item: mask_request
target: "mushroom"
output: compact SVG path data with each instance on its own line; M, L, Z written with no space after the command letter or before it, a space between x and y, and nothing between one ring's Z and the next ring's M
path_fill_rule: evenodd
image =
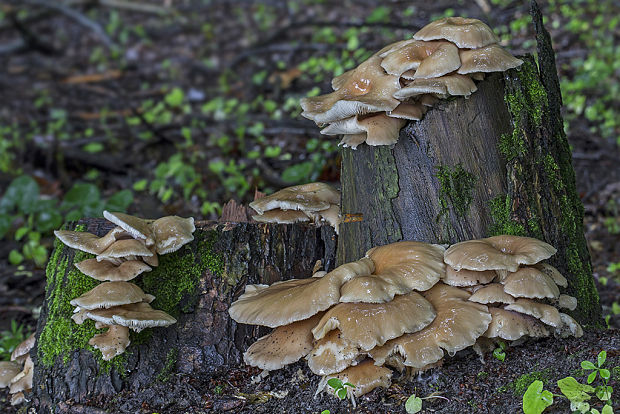
M418 293L411 292L407 294L396 296L392 301L385 303L341 303L328 310L312 331L315 339L320 340L330 331L334 329L339 329L343 339L349 343L357 346L365 352L383 344L390 339L396 338L406 333L411 333L419 331L431 323L436 315L432 305Z
M136 285L130 282L118 281L113 282L105 282L98 285L89 291L70 301L71 305L90 310L102 308L110 308L110 307L146 301L145 302L151 303L155 296L145 293Z
M530 316L521 313L503 309L490 307L489 310L492 316L492 320L487 330L483 336L489 338L499 338L513 341L519 339L524 336L537 337L549 336L549 332L545 326L536 319Z
M71 248L94 254L99 254L108 248L113 243L117 240L117 236L125 232L121 227L115 227L102 237L86 232L71 231L63 230L55 230L54 235L64 244Z
M75 264L76 268L86 275L100 281L128 281L133 279L144 272L152 271L152 268L143 262L138 260L130 260L123 262L118 266L107 260L98 261L97 259L93 258L76 263Z
M231 318L240 323L262 325L272 327L286 325L299 320L307 319L319 312L328 309L340 300L340 288L345 282L356 276L371 274L375 269L373 261L365 257L358 261L342 265L322 277L314 277L306 279L293 279L275 283L269 287L248 289L230 306L229 311Z
M9 383L9 394L15 394L24 391L28 391L32 390L34 366L33 362L29 355L25 360L23 370L12 378Z
M87 317L105 325L118 325L129 328L137 332L139 332L146 328L153 327L165 327L170 325L176 323L176 319L163 311L154 309L147 303L143 302L138 302L127 304L111 307L104 309L93 309L86 312Z
M520 66L524 62L520 59L516 58L497 44L493 44L477 49L463 50L459 51L461 65L458 69L457 73L462 74L468 74L490 72L496 72L503 71Z
M509 294L515 297L532 298L558 298L560 294L558 287L549 276L533 267L526 267L517 270L516 272L509 273L505 280L501 282L504 286L504 291Z
M547 275L554 281L556 285L566 288L568 286L568 282L566 278L554 267L546 263L538 263L534 265L534 267Z
M129 336L129 330L126 326L112 325L107 325L107 331L96 335L90 339L88 344L100 350L102 354L102 359L107 361L110 360L116 356L122 354L130 343Z
M481 287L473 293L469 299L471 301L483 304L502 303L508 304L512 304L515 302L515 298L509 294L504 291L504 286L498 283L492 283Z
M444 39L456 44L459 48L474 49L483 47L494 43L498 43L499 39L487 25L479 20L475 19L459 17L449 17L434 21L426 25L413 36L414 39L427 41Z
M457 271L450 266L446 266L445 276L441 278L444 283L453 286L463 287L468 286L473 286L479 284L485 284L489 283L498 275L494 270L480 271L476 271L464 269Z
M113 243L105 250L96 256L97 261L101 261L105 259L113 260L114 259L126 258L136 256L148 257L153 256L153 254L142 241L135 239L125 239L123 240L118 240Z
M581 337L583 334L583 330L581 326L569 315L564 313L560 313L560 316L564 324L558 329L556 329L555 334L560 337L564 338L571 335L577 338Z
M478 89L473 81L467 76L454 73L439 77L426 79L422 78L416 79L404 87L395 92L394 97L400 99L404 99L423 94L432 94L438 97L445 98L449 96L461 96L468 97Z
M469 293L459 288L439 283L424 294L425 298L432 304L438 314L430 325L418 332L401 336L388 342L384 345L371 350L368 354L379 364L383 364L391 355L398 354L405 358L404 365L419 369L439 361L444 355L444 350L451 355L474 344L478 338L486 331L492 318L485 305L468 301Z
M308 366L312 372L318 375L326 375L339 372L351 365L355 365L356 360L360 354L360 349L342 337L342 333L338 328L330 331L322 338L315 343L311 351L307 356Z
M133 238L144 241L147 246L151 246L155 243L154 236L150 224L154 221L143 219L118 212L111 212L103 210L103 214L106 219L119 226L133 237Z
M35 334L36 333L32 333L28 338L15 347L11 354L11 361L24 362L28 356L30 351L34 346L36 341Z
M441 46L450 45L455 46L447 42L440 41L438 42L428 42L412 40L401 47L394 49L383 54L381 63L381 67L389 74L399 76L408 71L418 69L422 62L427 59ZM457 54L456 57L458 60L458 49L456 49ZM456 68L444 73L458 69L458 65Z
M567 309L572 311L576 309L578 304L577 299L574 297L567 295L561 293L557 301L557 303L558 307Z
M372 360L367 360L355 366L350 367L339 373L334 375L329 375L325 377L320 381L316 394L322 391L327 384L329 379L334 378L340 379L343 383L347 382L353 384L355 388L347 387L347 393L354 402L353 396L358 397L367 393L378 387L388 388L391 384L392 371L387 368L375 365Z
M166 216L153 221L150 225L151 230L155 240L156 250L158 254L165 254L174 252L178 250L184 245L192 241L194 238L192 234L195 230L194 220L192 217L184 218L177 216Z
M322 134L331 135L346 134L344 135L359 134L365 134L365 142L369 145L377 146L378 145L391 145L398 141L399 132L406 122L402 119L386 115L386 113L374 113L350 118L332 123L321 131Z
M416 71L413 77L415 79L424 79L437 78L448 74L455 71L461 67L461 61L459 57L459 50L454 44L446 42L441 44L430 56L422 61Z
M16 362L10 361L0 361L0 389L9 386L10 381L22 370L21 365Z
M290 224L298 222L306 222L310 220L309 216L302 211L298 210L283 210L279 208L267 211L262 214L251 216L256 222L271 223Z
M387 112L387 116L395 118L410 120L421 120L426 112L427 107L420 103L412 103L402 102L392 111Z
M538 319L547 325L559 328L563 323L560 313L555 307L541 303L528 299L520 298L515 302L504 307L505 310L514 311L532 316Z

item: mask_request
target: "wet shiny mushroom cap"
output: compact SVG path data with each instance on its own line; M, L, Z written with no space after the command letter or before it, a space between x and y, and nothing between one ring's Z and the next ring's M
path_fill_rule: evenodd
M348 382L356 386L352 388L346 390L358 398L378 387L389 388L391 381L392 371L387 368L375 365L372 360L366 360L355 366L350 367L337 374L329 375L324 378L319 385L319 391L326 385L328 380L332 378L339 378L343 383ZM333 391L329 394L333 394Z
M494 72L502 72L520 66L524 61L513 56L497 44L493 44L482 48L465 50L459 51L461 65L456 73L463 74Z
M441 280L446 284L459 287L472 286L479 284L485 284L489 283L498 275L494 270L478 271L463 269L457 271L450 266L446 266L445 276Z
M517 272L509 273L505 279L501 282L504 286L504 291L512 296L522 298L536 298L540 299L545 298L558 298L560 294L558 286L553 281L551 277L533 267L518 268Z
M360 351L358 347L350 343L342 337L342 333L338 328L330 331L322 338L316 342L307 357L308 365L312 372L318 375L326 375L339 372L354 364L356 360L360 355Z
M176 319L165 312L160 310L154 309L146 302L138 302L130 304L117 306L106 309L100 309L90 310L85 313L87 317L101 323L108 325L118 325L126 327L138 332L146 328L159 327L165 327L177 323Z
M177 216L166 216L153 221L150 225L155 241L156 250L158 254L165 254L174 252L180 249L180 248L194 239L193 234L195 227L193 217L185 218Z
M129 330L126 326L113 325L109 325L107 331L96 335L90 339L88 343L92 346L101 351L103 360L109 361L116 356L122 354L129 345L130 344L129 335Z
M549 335L548 329L540 322L535 318L521 313L503 309L490 307L489 310L492 316L492 320L487 330L483 336L489 338L499 338L507 340L516 340L524 336L535 337L544 337Z
M150 224L154 221L149 219L144 219L118 212L103 211L104 218L105 218L120 227L127 232L134 238L144 241L147 246L152 246L155 242Z
M7 387L12 379L23 369L20 364L16 362L10 361L0 361L0 389Z
M105 250L98 255L96 259L100 261L107 259L114 259L125 258L134 256L149 257L153 256L153 252L151 252L143 242L136 239L125 239L123 240L118 240L113 243Z
M413 35L413 39L426 41L435 40L447 40L455 44L460 48L472 49L479 48L495 43L498 43L500 39L495 35L489 26L477 19L458 17L448 17L431 22Z
M132 303L145 302L150 303L155 297L145 293L136 285L130 282L119 281L115 282L104 282L98 285L94 288L69 302L73 306L79 306L80 308L90 310L110 307L124 305Z
M515 298L509 294L504 291L504 285L497 283L492 283L481 287L474 292L469 299L471 301L483 304L502 303L507 304L511 304L515 302Z
M76 268L86 275L100 281L128 281L133 279L144 272L148 272L153 269L145 263L139 260L131 260L123 262L119 265L115 265L115 264L106 260L99 261L94 258L75 263Z
M113 243L117 240L117 236L121 235L125 231L119 227L115 227L102 237L99 237L94 234L84 232L61 230L55 230L54 235L64 244L71 248L98 255L109 247Z
M261 214L274 209L288 210L319 211L327 209L332 205L340 203L340 193L332 187L327 184L318 182L288 187L272 194L258 199L250 203L250 207Z
M504 307L505 310L515 311L524 314L532 316L544 323L553 327L560 327L563 323L560 313L555 307L529 299L519 298L515 302Z

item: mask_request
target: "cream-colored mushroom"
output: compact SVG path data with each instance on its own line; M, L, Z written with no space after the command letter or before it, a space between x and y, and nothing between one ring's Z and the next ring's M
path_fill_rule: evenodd
M93 258L76 263L75 264L76 268L86 275L100 281L128 281L133 279L144 272L148 272L152 270L152 268L142 261L136 260L130 260L123 262L118 266L111 262L106 260L99 261Z
M102 308L108 308L132 303L143 302L150 303L155 297L145 293L136 285L129 282L118 281L116 282L104 282L98 285L94 288L78 297L70 301L71 305L90 310Z
M499 39L486 24L477 19L458 17L448 17L431 22L426 25L413 36L414 39L427 41L445 39L455 44L460 48L472 49L479 48L495 43L499 43Z
M110 360L116 356L122 354L130 344L129 335L129 330L126 326L113 325L109 325L107 331L96 335L90 339L88 343L92 346L101 351L102 355L102 359L107 361Z

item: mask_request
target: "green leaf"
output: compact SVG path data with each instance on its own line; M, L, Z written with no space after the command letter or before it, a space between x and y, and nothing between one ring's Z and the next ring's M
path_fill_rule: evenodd
M338 389L343 387L343 384L341 380L337 378L330 378L327 383L330 387L334 389Z
M110 211L119 212L125 212L129 206L133 201L133 194L131 190L125 189L120 191L109 197L106 203L105 209Z
M24 258L22 254L17 251L17 250L14 249L10 251L8 258L9 262L13 265L18 265L22 262Z
M357 387L353 384L349 382L347 382L343 384L343 386L347 386L352 388L356 388Z
M606 351L602 351L598 354L597 359L599 369L601 367L602 367L606 360Z
M613 408L609 405L605 405L602 410L601 414L613 414Z
M326 410L328 409L324 410L320 413L323 414L330 414L330 410Z
M40 211L34 215L35 224L35 228L42 233L46 233L59 228L62 224L63 218L59 211L55 210L48 210Z
M410 414L418 413L422 408L422 399L414 394L407 399L407 400L405 404L405 408L407 413Z
M11 215L5 214L0 214L0 239L2 239L6 233L10 228L13 221L13 217Z
M497 359L502 362L505 360L506 355L504 351L500 348L495 348L493 352L493 356Z
M30 231L30 228L28 227L21 227L16 230L14 238L19 241L20 240Z
M588 375L587 379L587 383L590 384L595 380L597 373L597 371L594 371Z
M543 390L543 381L537 380L532 382L526 391L523 396L523 410L525 414L540 414L548 407L553 404L553 394L546 390Z
M556 381L562 393L572 402L576 403L590 400L591 396L589 393L593 393L594 389L592 386L579 383L575 378L571 377L567 377Z
M143 191L146 189L148 182L146 179L142 179L140 180L139 180L133 184L133 189L136 191Z
M608 380L610 379L610 371L606 369L600 369L599 371L600 375L603 379Z
M29 214L35 210L39 195L39 187L36 181L31 177L23 174L22 176L15 178L11 183L0 200L0 212L8 212L15 207L20 211L24 213Z
M602 401L606 401L610 400L613 389L611 386L598 386L600 387L596 387L596 396Z
M164 100L169 106L176 107L180 106L183 102L184 98L184 92L179 88L174 88L165 96Z
M347 394L347 390L344 388L340 388L336 390L336 395L337 395L339 399L343 400L346 398Z
M592 362L588 361L582 361L581 363L581 367L584 369L593 370L591 369L596 369L596 367Z
M32 257L36 265L40 267L44 267L47 262L48 256L47 250L44 246L40 245L38 245L33 249L32 253Z
M286 183L296 184L310 181L314 170L314 165L311 161L307 161L301 163L290 166L285 169L282 174L282 178Z
M88 183L75 183L72 187L65 195L63 201L63 205L68 207L79 206L85 206L95 204L100 201L100 193L98 189L95 185Z

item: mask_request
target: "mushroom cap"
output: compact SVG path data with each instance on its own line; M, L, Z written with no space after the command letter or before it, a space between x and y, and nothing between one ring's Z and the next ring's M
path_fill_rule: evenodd
M303 116L318 123L327 123L353 116L374 112L388 111L394 109L400 102L392 96L400 87L398 76L386 74L380 65L382 58L375 55L363 62L356 68L344 74L331 84L337 86L337 90L331 93L314 97L305 98L300 101Z
M549 336L549 332L543 324L533 317L517 312L498 308L490 307L489 310L492 316L492 320L487 330L483 336L489 338L501 338L507 340L516 340L524 336L537 337Z
M71 248L76 249L93 254L99 254L108 248L113 243L117 240L116 236L124 232L123 228L115 227L102 237L99 237L92 233L84 232L61 230L55 230L54 235L64 244Z
M470 294L462 289L439 283L424 294L425 298L432 304L438 314L431 324L419 332L404 335L370 351L370 356L381 365L388 357L397 353L406 358L404 364L419 369L439 361L444 355L444 350L451 355L474 344L478 338L486 331L491 319L488 308L484 305L469 301Z
M147 272L152 270L152 268L140 260L131 260L123 262L118 266L106 260L100 261L94 258L75 263L76 268L86 275L100 281L128 281L133 279L142 273Z
M8 386L10 382L22 369L20 364L16 362L10 361L0 361L0 389Z
M461 96L468 97L478 89L473 81L467 76L454 73L434 78L426 79L419 78L414 80L406 86L395 92L394 97L398 99L403 99L424 94L433 94L440 97L455 96Z
M330 331L322 338L315 343L313 348L307 356L308 366L312 372L318 375L327 375L339 372L354 364L361 352L358 347L350 343L342 337L342 333L338 328Z
M325 221L334 228L337 235L339 234L339 225L341 222L340 212L340 208L338 204L333 204L327 209L319 211L312 214L318 215L321 221Z
M516 58L500 46L496 44L492 44L478 49L464 50L459 51L461 65L458 69L457 73L462 74L493 72L502 72L519 66L524 62L520 59Z
M98 255L96 259L99 261L110 258L122 258L130 256L144 256L148 257L153 256L153 254L142 241L135 239L125 239L121 240L118 240L113 243L105 250Z
M272 194L253 201L249 206L260 214L264 214L267 211L275 209L290 210L318 211L327 209L333 204L340 204L340 193L329 185L319 182L312 183L289 187L280 190Z
M560 294L558 287L549 276L533 267L526 267L518 269L515 273L509 273L507 277L501 282L504 286L504 291L515 297L534 298L558 298Z
M409 120L421 120L426 112L427 107L419 103L414 103L402 102L392 111L386 112L389 117L404 119Z
M405 333L417 332L431 323L435 317L435 312L432 305L418 293L412 292L404 295L396 296L392 301L385 303L341 303L328 310L312 331L315 339L320 340L330 331L334 329L340 329L343 339L365 351L370 350L379 345L383 345L386 341L400 336Z
M545 263L537 263L534 267L551 277L556 284L557 285L565 288L568 287L568 281L556 268L549 264Z
M26 399L24 393L20 391L11 395L11 405L13 406L21 404L26 401Z
M106 308L140 302L144 301L150 303L155 297L145 293L136 285L130 282L118 281L112 282L104 282L98 285L89 291L70 301L71 306L78 306L84 309L90 310L102 308Z
M356 388L347 388L347 391L358 397L367 393L378 387L389 388L391 381L392 371L387 368L375 365L372 360L366 360L354 366L352 366L335 375L329 375L324 378L319 385L319 389L323 389L322 384L326 384L329 379L334 378L340 379L343 383L348 382L354 385Z
M108 361L118 355L122 354L129 345L130 344L129 335L129 330L126 326L110 325L107 331L96 335L90 339L88 344L100 350L102 354L102 359Z
M306 279L293 279L275 283L267 288L246 290L229 308L229 316L238 323L261 325L272 327L287 325L293 322L309 318L319 312L327 309L337 303L340 297L340 286L355 276L371 274L374 269L374 263L369 258L364 258L358 261L342 265L322 277L314 277Z
M546 259L555 254L556 249L544 242L533 238L508 235L503 235L483 239L466 241L454 244L447 249L444 255L444 261L457 271L463 269L479 271L490 270L507 270L515 273L520 264L534 264Z
M358 134L345 134L342 138L338 145L345 147L350 147L355 150L358 146L366 140L366 133L362 133Z
M177 216L167 216L158 219L151 223L150 226L155 239L156 250L158 254L165 254L177 251L184 245L192 241L194 238L192 233L195 232L194 217L184 218Z
M576 298L565 294L560 294L560 295L557 302L558 306L558 307L566 309L573 311L577 308L578 302Z
M366 115L353 117L334 122L319 132L323 134L330 135L344 134L347 135L356 134L362 134L366 143L373 146L382 145L391 145L397 142L400 130L406 122L402 119L389 116L385 113L374 113Z
M455 71L461 67L461 61L459 55L459 49L452 43L447 42L442 44L427 58L421 62L414 75L414 79L426 79L439 77Z
M370 249L366 254L375 263L375 271L373 275L357 277L344 284L341 290L340 302L359 302L378 303L390 301L396 295L403 295L413 290L422 291L430 289L444 275L445 267L443 260L444 247L437 245L412 241L402 241Z
M15 347L11 354L11 361L22 361L28 355L30 351L34 346L35 342L36 342L35 333L32 333L28 338Z
M269 223L290 224L298 222L306 222L310 220L307 214L300 210L284 210L278 208L266 211L262 214L251 216L255 221L265 223Z
M32 359L28 356L25 361L23 368L19 373L10 380L9 385L9 392L12 394L22 391L28 391L32 389L33 380L34 366Z
M492 283L482 287L474 292L468 300L482 304L499 303L511 304L515 302L515 298L504 291L504 285L497 283Z
M445 275L441 280L446 284L459 287L472 286L479 284L485 284L489 283L497 276L496 272L492 270L478 271L463 269L458 271L447 265Z
M555 334L563 338L567 337L571 335L577 338L581 337L583 334L583 330L581 326L569 315L564 313L560 313L560 316L563 322L562 328L557 328Z
M563 323L559 312L555 307L528 299L520 298L515 302L504 307L504 309L514 311L532 316L538 319L547 325L555 327L560 327Z
M500 39L495 35L489 26L477 19L458 17L448 17L431 22L426 25L413 36L414 39L428 41L432 40L445 39L455 44L460 48L480 48L493 43L498 43Z
M414 40L410 40L404 45L385 54L384 58L381 62L381 66L388 74L400 76L405 72L411 70L416 70L425 59L429 58L440 46L451 44L448 42L439 41L433 42L427 42ZM458 57L458 48L457 50L457 59Z
M275 370L297 361L308 354L312 350L314 339L311 330L318 322L322 316L322 312L307 319L291 323L292 324L277 327L269 334L260 338L248 348L243 357L246 364L257 367L264 370Z
M147 303L143 302L140 302L104 309L91 310L86 313L87 317L101 323L108 325L119 325L130 328L138 333L145 328L154 327L163 327L168 326L177 322L175 318L163 311L154 309Z
M103 213L104 218L119 226L133 237L144 241L147 246L153 245L155 242L150 225L153 221L149 219L143 219L119 212L111 212L104 210Z

